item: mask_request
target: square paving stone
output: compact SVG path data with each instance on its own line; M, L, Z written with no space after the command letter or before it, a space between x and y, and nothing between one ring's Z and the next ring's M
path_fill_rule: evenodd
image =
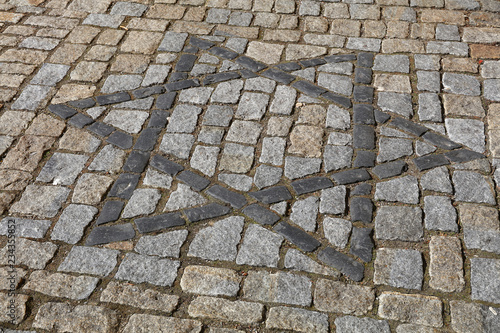
M375 270L374 281L375 284L385 284L393 287L400 288L421 290L424 275L422 255L419 251L413 250L394 249L386 248L377 249L377 256L374 265Z
M431 230L451 231L458 232L457 218L457 214L455 209L452 204L450 197L440 196L425 196L424 199L425 228Z
M417 207L395 206L383 206L378 208L376 217L375 218L375 235L377 239L392 240L399 240L404 241L417 242L421 240L423 236L422 213L421 209Z
M346 197L347 191L345 186L337 186L332 188L324 189L321 192L319 212L323 214L344 214L346 207Z
M161 196L159 190L153 189L149 189L139 188L134 191L123 211L122 218L129 218L141 215L147 215L153 213L159 200Z
M185 105L181 104L181 105L176 106L174 110L167 126L167 132L176 133L192 133L194 130L197 123L198 117L202 110L201 108L195 106L189 105Z
M245 173L249 171L253 163L254 159L254 149L253 147L232 143L227 143L224 148L223 151L219 166L219 169L237 173Z
M126 154L123 150L116 148L111 145L106 145L97 155L89 166L89 170L96 171L103 171L112 173L116 173L121 170L123 165Z
M455 199L458 201L495 204L496 202L491 186L485 177L476 172L462 171L455 171L453 174L453 183L455 187Z
M235 116L238 118L245 120L260 120L263 116L267 108L269 101L269 95L259 93L255 93L245 92L241 97Z
M471 258L471 285L472 289L471 298L474 300L478 300L500 304L500 260L483 258Z
M216 170L217 161L218 155L219 157L220 148L216 147L209 147L205 146L197 145L191 157L190 162L191 167L202 172L204 174L210 177L214 175Z
M362 318L351 316L345 316L341 317L337 317L335 320L335 323L338 333L363 332L366 333L387 333L391 332L388 321L382 320L377 320L370 318L366 317Z
M154 285L163 286L171 286L176 278L180 262L167 259L159 259L155 257L128 253L120 265L115 276L116 279L127 280L136 283L142 283L146 282Z
M98 212L97 208L91 206L71 204L65 208L58 220L51 234L51 240L59 240L71 244L75 244L80 241L84 233L85 228L88 226Z
M146 255L153 255L163 257L170 257L179 258L180 254L180 248L184 243L186 239L188 234L188 230L177 230L175 231L167 232L154 236L142 236L137 243L134 249L138 253Z
M262 129L262 125L256 122L252 121L248 121L234 120L230 127L227 135L226 140L240 143L249 144L255 145L260 136Z
M316 222L318 213L319 205L319 197L311 196L304 199L295 201L292 207L292 211L290 215L290 220L295 224L307 231L316 231Z
M82 155L59 153L55 153L44 166L36 180L43 182L51 182L55 185L69 185L73 184L76 178L83 168L88 160L88 156Z
M117 257L120 251L101 248L95 248L79 246L74 246L59 266L57 271L66 272L71 272L103 276L107 276L113 270L117 263Z
M411 95L409 94L390 92L378 92L378 100L377 104L383 111L387 111L396 113L408 118L413 115L413 110L412 106Z
M292 110L295 105L295 102L297 94L296 90L290 87L283 85L278 85L275 92L274 98L269 108L269 112L278 114L287 115L291 114Z
M69 188L57 186L45 186L35 185L28 185L20 200L12 205L10 212L31 215L48 218L51 218L57 215L62 204L66 199L69 194L70 190Z
M209 105L203 119L202 125L222 126L227 127L232 119L234 111L230 106L218 105Z
M174 156L183 159L188 159L193 143L194 145L195 137L190 134L176 134L166 133L163 137L160 146L160 151Z
M96 205L100 203L105 193L113 182L113 180L111 177L89 173L86 173L81 176L76 185L73 192L72 201L74 203L79 203L83 204Z
M418 204L420 195L419 191L417 178L413 176L406 176L402 177L383 182L376 183L375 200L382 200L396 202L401 202L411 204Z

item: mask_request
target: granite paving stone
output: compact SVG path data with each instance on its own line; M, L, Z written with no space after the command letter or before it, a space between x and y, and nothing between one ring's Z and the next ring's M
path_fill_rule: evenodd
M175 261L168 259L159 259L155 257L130 253L128 253L123 260L118 269L115 275L115 278L121 280L126 280L137 283L141 283L146 282L154 285L163 286L171 286L176 278L178 269L180 265L179 261Z
M74 189L72 197L72 203L78 203L92 205L98 204L102 199L104 195L112 184L112 178L105 176L88 173L82 175L79 179Z
M432 288L446 292L460 291L464 288L465 282L463 272L463 262L461 245L459 239L455 237L433 236L429 244L430 252L430 264L429 271L430 279L429 284Z
M47 220L39 220L27 219L12 217L4 217L0 222L0 234L7 236L9 235L9 225L15 224L16 229L15 234L20 237L31 238L43 238L47 232L51 225L51 221Z
M78 246L74 246L59 266L57 271L66 272L74 272L78 273L102 276L106 276L113 270L117 263L118 251L109 249L103 249Z
M234 321L246 324L256 323L262 320L263 305L258 303L239 301L231 301L221 298L216 298L203 296L199 296L193 300L189 306L188 311L191 317L207 317L227 321Z
M312 301L311 289L312 285L311 280L305 276L282 272L272 274L262 271L250 271L244 282L242 291L244 299L261 302L265 302L282 303L296 305L309 306Z
M126 154L123 150L116 148L111 145L106 145L96 156L90 165L88 170L97 171L103 171L111 173L116 173L123 167L124 159Z
M51 218L57 215L63 203L69 195L70 191L68 188L59 186L44 186L31 184L27 186L20 200L13 204L9 211L12 213L18 213L32 215L43 218Z
M352 223L347 220L339 218L335 218L325 217L323 221L323 228L324 234L327 240L333 245L337 248L341 249L345 248L348 242L352 227Z
M461 204L459 207L459 212L464 234L464 243L467 248L475 248L490 252L499 253L500 249L498 241L500 234L498 215L495 209L491 207L468 204Z
M495 204L496 202L490 185L484 176L480 175L479 173L467 171L454 171L452 179L455 190L455 199L458 201Z
M191 243L188 254L190 256L198 257L209 260L228 260L230 261L235 259L237 251L236 247L241 239L241 233L243 229L243 217L232 216L214 223L214 225L200 230Z
M442 310L442 303L437 297L416 295L401 294L393 292L384 292L379 297L379 301L380 303L378 312L379 316L386 319L390 319L433 327L440 327L443 325Z
M373 209L374 205L370 199L361 197L352 197L350 200L350 209L351 217L352 221L360 221L366 223L372 223ZM356 193L351 193L354 194Z
M415 250L408 250L398 249L382 248L377 251L377 256L374 264L375 272L373 280L375 284L384 284L399 288L412 289L421 290L422 286L424 273L422 256L420 252Z
M166 232L155 236L142 236L137 243L134 249L137 252L144 255L149 255L163 257L168 257L179 258L180 254L180 248L184 243L188 235L188 230L177 230L175 231Z
M238 252L236 259L236 263L240 265L244 264L254 266L277 267L279 256L279 251L284 238L283 236L277 234L267 230L255 224L250 224L245 233L242 244Z
M451 231L458 232L457 218L457 214L455 209L452 205L450 198L445 196L424 196L424 216L425 228L431 230Z
M102 209L100 214L97 220L96 219L96 224L98 225L118 220L119 216L120 216L122 211L125 204L124 202L116 200L111 200L105 202Z
M418 182L415 176L406 176L398 178L392 180L381 182L376 184L375 200L382 200L395 202L399 202L411 204L418 204L420 195L419 193Z
M10 255L15 255L16 265L24 265L32 269L44 269L54 255L57 250L57 245L50 242L40 242L18 237L15 244L15 249L13 249L7 245L0 250L0 253L3 255L0 263L3 265L12 265L12 257L7 257ZM11 273L13 269L9 266Z
M484 126L483 122L477 120L469 119L463 119L447 118L445 120L445 124L448 135L450 139L456 142L464 145L479 153L483 153L485 149L485 143Z
M35 271L30 275L30 279L23 289L31 290L51 296L67 298L77 300L86 299L95 289L99 279L97 278L86 276L79 276L77 277L66 274L58 273L52 273L39 270L40 271Z
M265 225L272 225L279 221L280 217L272 211L267 209L263 207L258 204L253 204L248 206L243 209L243 213L247 216L259 223Z
M411 99L411 95L403 93L389 92L378 92L378 105L383 111L387 111L396 113L404 117L408 118L413 115L413 111Z
M342 317L338 317L335 321L336 328L339 333L358 332L374 333L379 332L387 333L390 332L390 328L388 322L384 320L376 320L368 317L362 318L351 316L344 316Z
M190 152L195 140L194 136L190 134L176 133L165 133L160 144L160 151L161 151L167 154L172 155L178 158L185 159L189 159Z
M97 208L87 205L71 204L65 208L51 233L51 239L56 240L60 240L70 244L76 244L82 237L84 233L84 229L88 226L98 212Z
M395 206L383 206L377 209L377 214L375 218L375 237L379 239L410 241L417 242L421 240L423 236L422 215L421 209L417 207Z
M145 215L153 213L159 200L160 200L161 195L159 191L155 189L147 189L139 188L134 191L123 211L122 218L129 218L141 215Z
M373 308L375 297L373 288L349 284L337 281L333 281L324 279L318 279L314 295L314 306L321 311L341 313L345 314L364 315Z
M139 181L139 175L137 175L126 173L122 173L115 182L109 192L107 197L117 197L123 199L130 199Z
M175 211L184 208L196 206L201 205L206 203L208 201L200 194L190 189L190 187L184 184L179 183L176 190L170 193L169 198L164 208L164 211ZM160 193L155 190L156 201L158 201L160 197ZM139 208L145 203L142 203L137 207Z
M148 162L150 157L150 153L137 151L132 151L129 155L123 167L123 171L130 172L139 173L143 172Z

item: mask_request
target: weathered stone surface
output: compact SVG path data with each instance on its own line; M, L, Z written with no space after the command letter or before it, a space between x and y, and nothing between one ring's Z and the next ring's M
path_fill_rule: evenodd
M436 191L446 193L453 193L453 190L447 168L443 166L443 167L434 168L426 173L422 176L420 182L422 189L427 190Z
M231 143L227 143L224 148L222 156L220 160L219 167L220 170L227 170L231 172L240 173L245 173L249 171L253 163L254 157L254 148L249 146L245 146L238 144Z
M319 198L312 196L302 200L297 200L292 207L292 212L290 216L290 220L295 224L301 227L307 231L316 231L316 220L318 212L319 206Z
M429 244L430 252L430 261L429 272L430 276L429 287L446 292L453 292L462 290L464 288L465 284L463 273L463 267L462 254L460 240L455 237L433 236Z
M129 200L123 211L122 216L124 218L129 218L141 215L145 215L150 214L154 212L157 204L160 199L161 195L159 191L155 189L147 189L141 188L135 190Z
M346 207L346 196L347 192L345 186L336 186L336 187L325 189L321 191L320 204L319 210L323 215L324 213L331 214L344 214Z
M319 279L316 284L314 296L314 306L321 311L358 315L365 315L368 311L372 310L375 299L375 294L373 288L349 284L341 282L323 279Z
M442 303L437 297L417 295L402 294L393 292L383 292L379 297L379 304L378 315L383 318L391 320L395 320L428 326L437 327L443 326L442 309Z
M424 200L425 228L431 230L453 231L458 232L457 215L455 209L452 205L450 198L443 196L425 196Z
M147 289L143 290L142 288L125 283L115 281L111 281L106 287L101 294L100 301L105 302L121 304L135 307L147 310L155 310L169 313L173 311L178 303L179 297L175 295L170 295L158 292L152 289Z
M9 236L9 229L13 229L15 226L15 233L16 237L37 238L43 238L50 227L52 222L48 220L37 220L27 219L12 217L6 217L0 221L0 235Z
M65 208L54 228L51 234L51 239L63 241L70 244L76 244L82 237L84 233L84 230L98 212L97 208L91 206L72 204Z
M46 330L53 330L59 332L83 333L92 331L98 333L111 333L116 331L118 324L118 317L115 311L102 307L90 305L78 305L74 307L70 304L62 303L48 302L40 307L33 323L33 327Z
M230 217L214 223L214 225L200 230L191 243L188 253L188 256L194 256L209 260L222 260L231 261L236 258L237 250L237 246L241 239L241 233L243 229L244 217Z
M470 249L479 249L490 252L500 253L500 227L498 213L495 208L471 204L460 204L459 209L460 219L464 234L464 242L466 247Z
M167 202L164 208L164 211L175 211L180 209L204 204L208 201L198 192L191 190L189 186L179 183L177 186L177 190L171 193ZM157 200L160 198L158 196Z
M58 271L67 272L72 272L95 275L106 276L113 270L117 263L118 251L108 249L94 248L90 247L75 246L71 250L62 263L58 266Z
M338 317L335 321L336 328L338 333L360 332L369 333L389 333L390 331L389 325L387 321L380 320L376 320L371 318L360 318L352 316L346 316L342 317Z
M466 146L479 153L483 153L485 149L485 137L484 124L482 121L470 119L462 119L446 118L445 123L448 135L450 139L458 143L464 144Z
M51 218L56 215L69 194L70 190L68 188L56 186L41 186L32 184L27 187L20 200L12 205L10 212L33 215L41 217Z
M0 296L0 306L5 310L0 316L0 322L8 322L12 324L17 324L21 323L24 319L26 314L27 303L29 299L29 296L20 294L14 294L14 296L10 296L9 294L1 293ZM9 316L13 313L10 313L11 309L14 313L13 316ZM11 308L14 303L14 309ZM12 332L17 332L16 330ZM9 311L6 310L9 309Z
M323 129L313 126L295 126L290 135L291 146L287 149L289 153L296 154L307 157L320 157L323 140Z
M415 241L420 241L423 237L422 214L421 209L417 207L393 206L381 206L378 210L375 220L375 232L376 238L390 240Z
M117 173L122 168L126 154L123 150L116 148L111 145L106 145L97 155L89 166L89 170L96 171L103 171L111 173Z
M38 242L23 238L17 238L16 240L14 252L16 264L22 264L34 269L43 269L53 257L57 249L56 245L50 242ZM10 264L8 255L12 253L8 243L6 246L0 250L0 264L5 265Z
M180 284L181 287L184 292L210 296L217 296L221 295L230 296L236 296L240 288L241 277L236 274L236 271L230 269L209 267L207 266L196 266L192 265L185 268Z
M92 205L96 205L101 202L104 194L108 190L112 183L113 179L107 176L98 175L96 174L86 173L81 176L77 183L73 192L72 201L74 203L78 203Z
M323 228L325 236L332 245L339 248L345 248L349 239L352 227L352 223L348 220L337 218L325 217L323 221Z
M419 251L413 250L394 249L386 248L377 249L377 256L374 264L375 272L373 280L375 284L385 284L393 287L400 288L421 290L424 275L422 255Z
M120 265L116 274L115 273L115 278L122 280L128 280L137 283L147 282L151 284L162 286L171 286L176 278L177 276L177 271L180 265L180 261L174 261L167 259L159 259L155 257L130 253L128 253L125 257Z
M59 153L55 153L44 166L35 180L42 182L51 182L55 185L71 185L74 181L85 165L88 159L87 156L82 155Z
M142 331L153 332L160 332L193 333L199 333L202 329L202 323L196 320L183 319L171 317L157 316L145 314L133 314L129 320L123 331L125 333L133 333Z
M454 331L460 333L479 333L484 332L483 320L483 316L480 305L475 303L469 303L462 301L452 300L454 301L450 301L451 323L451 326Z
M405 203L414 204L418 204L419 200L419 193L418 182L415 176L405 176L400 178L395 179L384 182L377 183L376 186L375 196L375 200L381 200L401 202Z
M27 136L22 136L16 146L9 151L3 160L1 166L4 169L15 169L29 172L33 172L37 167L45 151L51 148L54 141L54 138L38 136Z
M471 296L472 300L478 300L500 304L500 281L498 277L500 273L500 261L496 259L478 258L471 258L471 285L472 289Z
M58 273L52 273L45 271L34 271L30 276L29 280L23 288L24 289L36 291L52 297L62 297L77 300L87 299L93 291L95 289L99 279L97 278L86 276L77 276L77 277L66 274Z
M279 250L284 239L283 237L255 224L250 224L246 231L243 242L236 258L236 263L239 265L247 264L248 265L257 266L276 267L279 259Z
M291 330L307 333L324 333L328 332L328 315L321 313L297 308L285 307L272 307L269 311L266 322L266 327L271 328Z
M255 41L249 43L247 50L246 55L258 61L263 62L267 64L273 64L278 63L281 57L282 51L283 53L284 46L277 44L266 43Z
M455 188L455 197L457 201L495 204L496 200L495 199L490 185L485 177L476 172L462 171L455 171L453 174L453 181Z
M178 258L180 253L180 249L186 239L188 232L187 230L178 230L164 233L154 236L144 236L140 238L135 247L134 250L141 254L148 255L153 255L163 257L171 257Z
M225 299L201 296L194 299L188 307L188 311L189 315L196 318L199 317L205 317L228 321L233 321L245 324L257 323L262 320L264 307L262 304L240 301L230 301Z

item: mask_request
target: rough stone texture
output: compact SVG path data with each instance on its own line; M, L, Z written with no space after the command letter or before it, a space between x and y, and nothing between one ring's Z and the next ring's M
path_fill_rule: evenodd
M317 127L313 126L295 126L290 135L291 146L287 149L289 153L296 154L307 157L321 157L321 150L323 142L323 130Z
M159 259L155 257L140 255L132 253L128 253L125 257L120 265L116 274L115 273L115 278L122 280L128 280L132 282L139 283L147 282L151 284L162 286L171 286L176 278L177 276L177 271L180 265L180 262L167 259Z
M403 139L395 138L388 138L382 137L379 141L379 153L377 156L377 162L383 162L395 160L401 157L411 155L413 154L412 141Z
M241 277L236 274L236 271L230 269L207 267L209 266L187 266L184 271L180 284L181 287L184 292L210 296L217 296L221 295L230 296L236 296L240 288Z
M456 211L452 204L450 198L443 196L425 196L424 199L425 228L431 230L451 231L458 232L457 217Z
M240 173L245 173L249 171L253 163L254 159L254 147L245 146L238 144L231 143L227 143L224 148L222 156L220 160L219 167L220 170L227 170L231 172Z
M292 207L292 212L290 216L290 220L295 224L307 231L316 231L316 220L318 212L319 206L319 198L312 196L302 200L297 200Z
M38 242L23 238L17 238L16 240L14 252L16 264L22 264L34 269L43 269L53 257L57 249L56 245L50 242ZM10 264L8 255L12 253L8 243L6 246L0 250L1 259L0 260L0 264L5 265Z
M29 301L29 296L20 294L14 294L14 296L9 296L9 294L1 293L0 296L0 305L3 309L11 309L10 305L14 304L14 315L15 316L11 317L7 310L3 312L0 316L0 322L9 322L12 324L17 324L21 323L24 319L26 315L27 305L28 299ZM18 332L17 330L12 332Z
M45 165L40 172L36 180L42 182L51 182L55 185L71 185L75 180L85 165L89 157L82 155L60 153L55 153Z
M43 238L50 227L52 222L48 220L36 220L19 218L11 217L6 217L0 221L0 235L8 236L9 232L9 224L12 230L12 225L15 225L15 233L17 237L36 238Z
M364 315L372 310L375 299L375 294L373 288L343 283L343 282L334 281L323 279L319 279L316 284L314 295L314 305L318 310L326 312L331 312L358 315Z
M378 315L383 318L391 320L395 320L428 326L437 327L443 326L442 309L442 303L437 297L417 295L402 294L393 292L383 292L379 297L379 304Z
M102 307L90 305L81 305L73 306L69 304L63 303L48 302L40 307L33 323L33 327L46 330L53 330L59 332L63 332L82 333L86 332L109 333L116 331L118 324L118 317L115 311Z
M332 245L339 248L345 248L348 242L352 227L352 223L344 219L336 218L325 217L323 221L323 228L325 236Z
M304 276L281 272L273 274L263 271L251 271L245 279L243 287L243 297L248 300L260 302L264 302L283 303L295 305L308 306L311 304L312 300L311 288L312 284L308 277Z
M455 188L455 197L457 201L495 204L496 201L489 183L483 176L475 172L463 171L455 171L453 174L453 181Z
M378 183L376 184L375 199L380 200L393 201L412 204L418 204L419 200L419 193L418 182L415 176L404 176L396 179Z
M498 276L500 273L500 261L495 259L479 258L471 258L471 285L472 289L471 296L472 300L478 300L495 303L500 303L500 283Z
M107 191L111 185L114 180L110 177L87 173L81 176L77 183L73 192L72 201L73 203L77 203L91 205L96 205L101 202L103 196Z
M452 194L453 190L448 171L446 167L439 167L431 170L425 173L421 178L420 183L423 190L428 190Z
M96 171L103 171L111 173L116 173L120 170L123 165L126 154L123 150L116 148L111 145L106 145L97 155L89 166L89 170Z
M320 171L321 159L317 158L306 158L290 156L285 157L285 176L290 179L294 179L303 177L307 175L316 173Z
M421 209L417 207L393 206L381 206L378 210L375 220L375 232L376 238L390 240L415 241L420 241L423 237L422 214Z
M449 138L455 142L463 144L468 147L477 152L483 153L485 149L485 141L484 126L483 122L477 120L465 119L460 119L446 118L445 123Z
M157 316L146 314L133 314L129 320L122 333L132 333L144 331L149 332L161 332L196 333L200 333L202 329L202 323L196 320L183 319L171 317Z
M377 249L377 256L374 264L375 272L373 280L375 284L385 284L393 287L400 288L421 290L424 275L422 255L419 251L413 250L394 249L386 248Z
M146 255L151 255L163 257L171 257L178 258L180 254L180 249L186 239L188 234L188 230L178 230L174 231L168 232L153 236L144 236L140 238L136 245L134 249L138 253Z
M200 230L191 243L189 248L188 255L198 257L209 260L220 260L231 261L236 258L237 250L237 246L241 239L241 233L243 229L244 217L230 217L214 223L214 225Z
M147 310L154 310L169 313L173 311L178 303L179 297L175 295L170 295L158 292L152 289L147 289L143 290L142 288L125 283L111 281L101 293L100 301L105 302L121 304L135 307Z
M72 204L65 208L54 228L51 234L51 239L63 241L70 244L76 244L82 237L84 233L84 230L98 212L97 208L90 206Z
M235 321L244 324L248 324L260 322L262 320L264 307L262 304L239 301L230 301L225 299L201 296L194 299L189 305L188 310L189 315L196 318L199 317L205 317L228 321Z
M464 288L465 284L463 273L463 267L462 254L460 240L455 237L433 236L429 244L430 252L430 259L429 274L430 276L429 287L446 292L453 292L462 290Z
M70 190L64 187L54 186L41 186L32 184L27 187L20 200L12 205L10 212L33 215L40 217L51 218L57 214L62 204L66 199L70 191Z
M153 213L159 200L160 200L161 195L159 191L155 189L136 189L126 205L122 214L122 218L129 218L141 215L145 215Z
M95 289L99 279L94 277L82 276L75 277L67 274L57 273L52 273L45 271L34 271L30 276L30 277L23 289L31 290L55 297L61 297L76 300L86 299Z
M117 263L118 251L108 249L94 248L89 247L75 246L71 250L62 263L58 266L58 271L67 272L72 272L95 275L106 276L113 270Z
M61 149L91 153L96 151L99 146L101 141L90 134L86 132L76 128L69 128L65 133L59 142L59 148Z
M52 146L54 139L49 137L35 136L29 136L27 135L20 138L20 139L16 146L9 151L3 160L1 166L4 169L15 169L29 172L33 172L37 167L45 151L47 151Z
M297 308L285 307L272 307L269 311L266 322L266 327L268 328L287 329L306 333L324 333L328 332L328 315L321 313Z
M236 263L239 265L245 264L255 266L277 267L279 256L279 250L284 239L283 237L252 223L247 229L241 246L236 259Z
M390 331L389 325L387 321L371 319L372 318L360 318L352 316L345 316L343 317L338 317L335 321L336 328L338 333L362 332L371 333L389 333Z
M201 195L197 192L191 190L189 186L179 183L177 186L177 190L171 193L167 202L164 208L164 211L175 211L184 208L191 207L204 204L208 201ZM156 192L155 196L157 202L159 198L159 192ZM158 197L156 197L157 193Z
M465 246L469 249L479 249L490 252L500 253L500 225L497 211L495 208L471 204L459 204L459 211L460 219L464 234L464 240Z

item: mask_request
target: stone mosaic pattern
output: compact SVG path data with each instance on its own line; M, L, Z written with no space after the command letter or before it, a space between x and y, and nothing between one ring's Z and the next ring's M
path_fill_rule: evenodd
M16 223L15 317L0 316L7 331L104 332L270 332L286 330L301 332L494 332L500 329L500 233L496 196L496 117L500 72L498 62L494 53L497 29L481 25L494 25L497 8L491 2L389 1L223 1L115 2L110 0L36 1L0 1L4 30L0 66L7 87L0 91L4 104L0 117L1 165L0 277L7 279L9 221ZM0 299L5 309L12 299L4 285ZM11 35L25 35L19 43Z

